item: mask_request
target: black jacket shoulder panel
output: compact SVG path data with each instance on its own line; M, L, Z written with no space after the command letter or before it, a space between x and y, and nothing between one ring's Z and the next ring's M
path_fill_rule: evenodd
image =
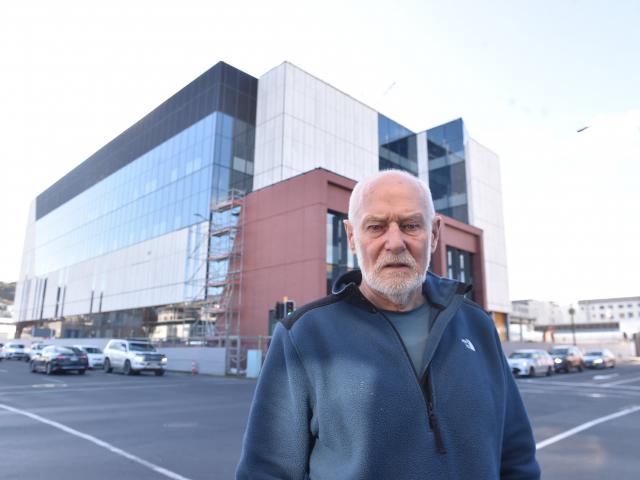
M288 330L292 329L291 328L298 319L307 312L314 309L337 302L341 299L340 295L331 294L331 295L325 297L309 303L304 305L296 310L287 317L281 321L284 327Z

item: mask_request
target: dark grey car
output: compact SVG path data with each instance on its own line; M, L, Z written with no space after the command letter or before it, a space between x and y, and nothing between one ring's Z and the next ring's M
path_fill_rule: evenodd
M79 374L84 374L88 368L88 359L86 354L79 349L74 347L67 347L54 345L45 348L30 361L30 369L32 373L41 371L49 375L58 372L75 371Z

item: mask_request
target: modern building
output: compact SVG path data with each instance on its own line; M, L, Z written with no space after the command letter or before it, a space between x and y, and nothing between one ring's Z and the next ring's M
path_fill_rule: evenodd
M636 334L640 334L640 296L633 297L625 297L585 300L578 301L578 307L576 310L576 320L587 325L606 324L617 324L620 330L627 338L631 338Z
M520 300L512 302L512 311L509 317L515 339L523 330L526 336L527 331L533 329L541 334L543 339L549 340L576 336L579 341L584 343L631 339L640 334L640 297L621 297L615 298L584 300L577 301L577 305L560 305L554 302L533 300Z
M324 294L337 274L357 265L347 249L340 221L346 217L349 193L356 182L383 168L402 168L429 182L436 196L436 208L446 215L442 242L432 264L435 272L474 283L474 299L491 311L502 335L509 310L498 157L467 136L462 119L417 134L286 61L257 79L221 61L36 197L30 210L21 270L15 298L18 333L27 334L30 328L51 328L58 337L148 336L156 339L189 336L224 338L269 334L269 309L285 295L300 304Z

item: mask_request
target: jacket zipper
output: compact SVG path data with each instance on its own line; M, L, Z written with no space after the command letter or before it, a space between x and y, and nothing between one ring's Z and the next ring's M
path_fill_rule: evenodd
M427 415L429 426L434 435L436 446L436 451L440 454L446 454L440 428L435 414L431 381L431 374L430 376L426 370L421 380L417 375L403 341L400 335L393 324L382 311L374 310L383 317L391 327L395 333L401 345L412 372L421 389L427 410Z
M432 383L432 375L426 372L421 383L421 388L424 384L423 393L426 393L425 398L426 396L427 407L429 418L429 426L434 434L437 452L444 455L446 452L444 445L440 428L434 410ZM424 392L425 388L427 392Z

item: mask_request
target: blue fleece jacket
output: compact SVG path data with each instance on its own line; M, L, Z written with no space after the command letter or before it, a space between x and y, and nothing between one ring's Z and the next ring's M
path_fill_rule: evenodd
M388 319L362 295L359 289L360 273L356 271L347 274L337 282L332 295L301 308L276 328L255 393L236 479L284 480L291 479L333 480L344 479L539 479L540 473L535 457L535 445L527 415L504 355L492 320L481 308L463 296L466 290L464 285L429 274L422 289L432 307L436 309L425 353L426 366L420 375L416 374L399 336Z

